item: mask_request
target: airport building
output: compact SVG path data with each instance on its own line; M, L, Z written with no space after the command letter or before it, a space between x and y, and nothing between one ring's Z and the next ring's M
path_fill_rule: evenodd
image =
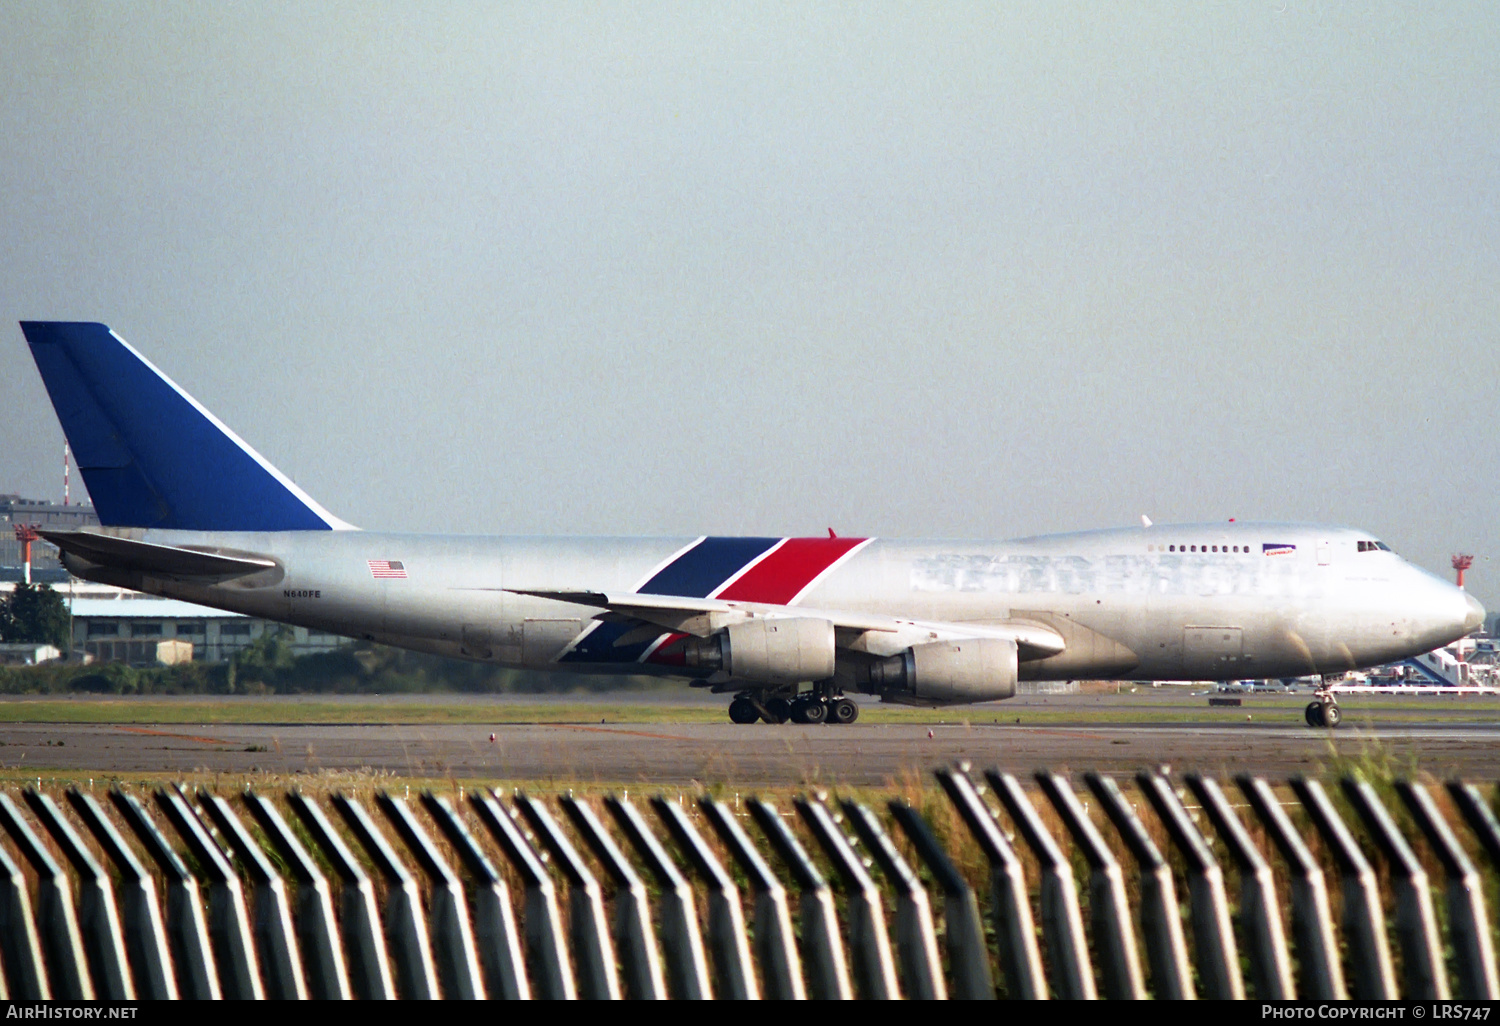
M96 661L121 661L133 665L169 664L188 660L212 662L224 662L266 632L281 626L268 621L180 601L113 589L114 594L100 595L92 585L88 596L71 599L74 651L81 651ZM291 648L298 655L334 650L349 640L339 636L292 626Z
M73 650L96 662L120 661L135 666L169 664L188 661L224 662L266 632L281 626L272 622L180 601L77 580L53 585L71 611ZM340 636L295 626L289 644L298 655L334 650L350 640ZM10 591L15 582L0 583L0 596Z

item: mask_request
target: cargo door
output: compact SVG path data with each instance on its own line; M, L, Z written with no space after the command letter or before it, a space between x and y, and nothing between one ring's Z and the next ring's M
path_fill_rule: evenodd
M1187 675L1195 679L1224 681L1237 679L1245 668L1243 658L1243 631L1241 627L1223 626L1188 626L1183 628L1183 644L1184 666Z

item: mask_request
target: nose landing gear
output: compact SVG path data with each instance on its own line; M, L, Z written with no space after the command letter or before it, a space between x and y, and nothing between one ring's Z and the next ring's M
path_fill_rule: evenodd
M1341 723L1342 714L1340 709L1331 693L1319 691L1315 695L1316 700L1308 705L1305 710L1305 722L1312 727L1325 727L1330 729L1335 728Z

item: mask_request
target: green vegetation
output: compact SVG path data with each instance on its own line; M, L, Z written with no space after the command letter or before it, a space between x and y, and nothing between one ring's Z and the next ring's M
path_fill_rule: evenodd
M26 642L52 645L62 652L69 652L71 628L69 613L61 596L45 583L38 585L19 583L9 597L0 600L0 642Z
M0 722L119 723L507 723L650 724L722 723L727 699L706 702L679 682L660 684L656 691L579 692L574 678L560 678L576 688L569 694L531 688L463 694L423 691L276 693L244 685L235 694L156 691L85 694L74 691L15 693L0 702ZM1202 697L1155 694L1093 700L1011 702L968 707L924 708L862 701L860 723L949 725L980 733L1003 726L1077 730L1144 723L1238 725L1252 738L1258 730L1300 724L1303 701L1296 696L1258 698L1254 706L1228 709L1207 707ZM1500 720L1500 701L1470 698L1460 701L1389 700L1350 710L1344 726L1328 740L1359 754L1362 761L1328 765L1331 772L1373 771L1367 756L1370 742L1360 728L1384 723L1489 722ZM1101 735L1096 740L1126 747L1111 750L1117 757L1139 749L1139 758L1150 759L1150 738ZM133 671L107 665L102 674L155 675L169 668ZM769 739L781 737L772 727L756 726ZM241 686L249 674L242 667Z
M125 695L209 695L463 693L475 694L588 692L644 689L663 686L650 677L590 676L514 670L401 650L370 643L355 643L331 652L297 655L292 651L290 629L270 629L226 663L212 664L196 662L169 666L132 667L119 663L84 665L74 660L31 667L0 668L0 695L87 693ZM67 628L66 610L57 599L63 615L64 636Z

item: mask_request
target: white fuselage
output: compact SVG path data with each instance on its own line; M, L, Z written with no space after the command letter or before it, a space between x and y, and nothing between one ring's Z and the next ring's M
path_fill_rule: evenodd
M1231 679L1330 674L1405 658L1451 642L1476 628L1484 610L1461 590L1370 541L1368 532L1310 525L1232 523L1119 529L998 541L796 540L811 555L795 557L775 539L611 538L445 536L348 531L241 533L109 529L113 533L158 544L259 554L275 560L277 568L212 586L69 562L79 575L247 614L428 652L511 665L565 670L698 676L660 651L660 638L623 637L624 626L595 620L599 608L517 593L522 591L637 592L649 585L710 596L752 586L784 591L763 601L952 623L1030 620L1055 628L1068 642L1064 653L1021 663L1022 678ZM370 561L399 563L402 577L376 576ZM780 551L780 564L765 563L758 578L749 572Z

